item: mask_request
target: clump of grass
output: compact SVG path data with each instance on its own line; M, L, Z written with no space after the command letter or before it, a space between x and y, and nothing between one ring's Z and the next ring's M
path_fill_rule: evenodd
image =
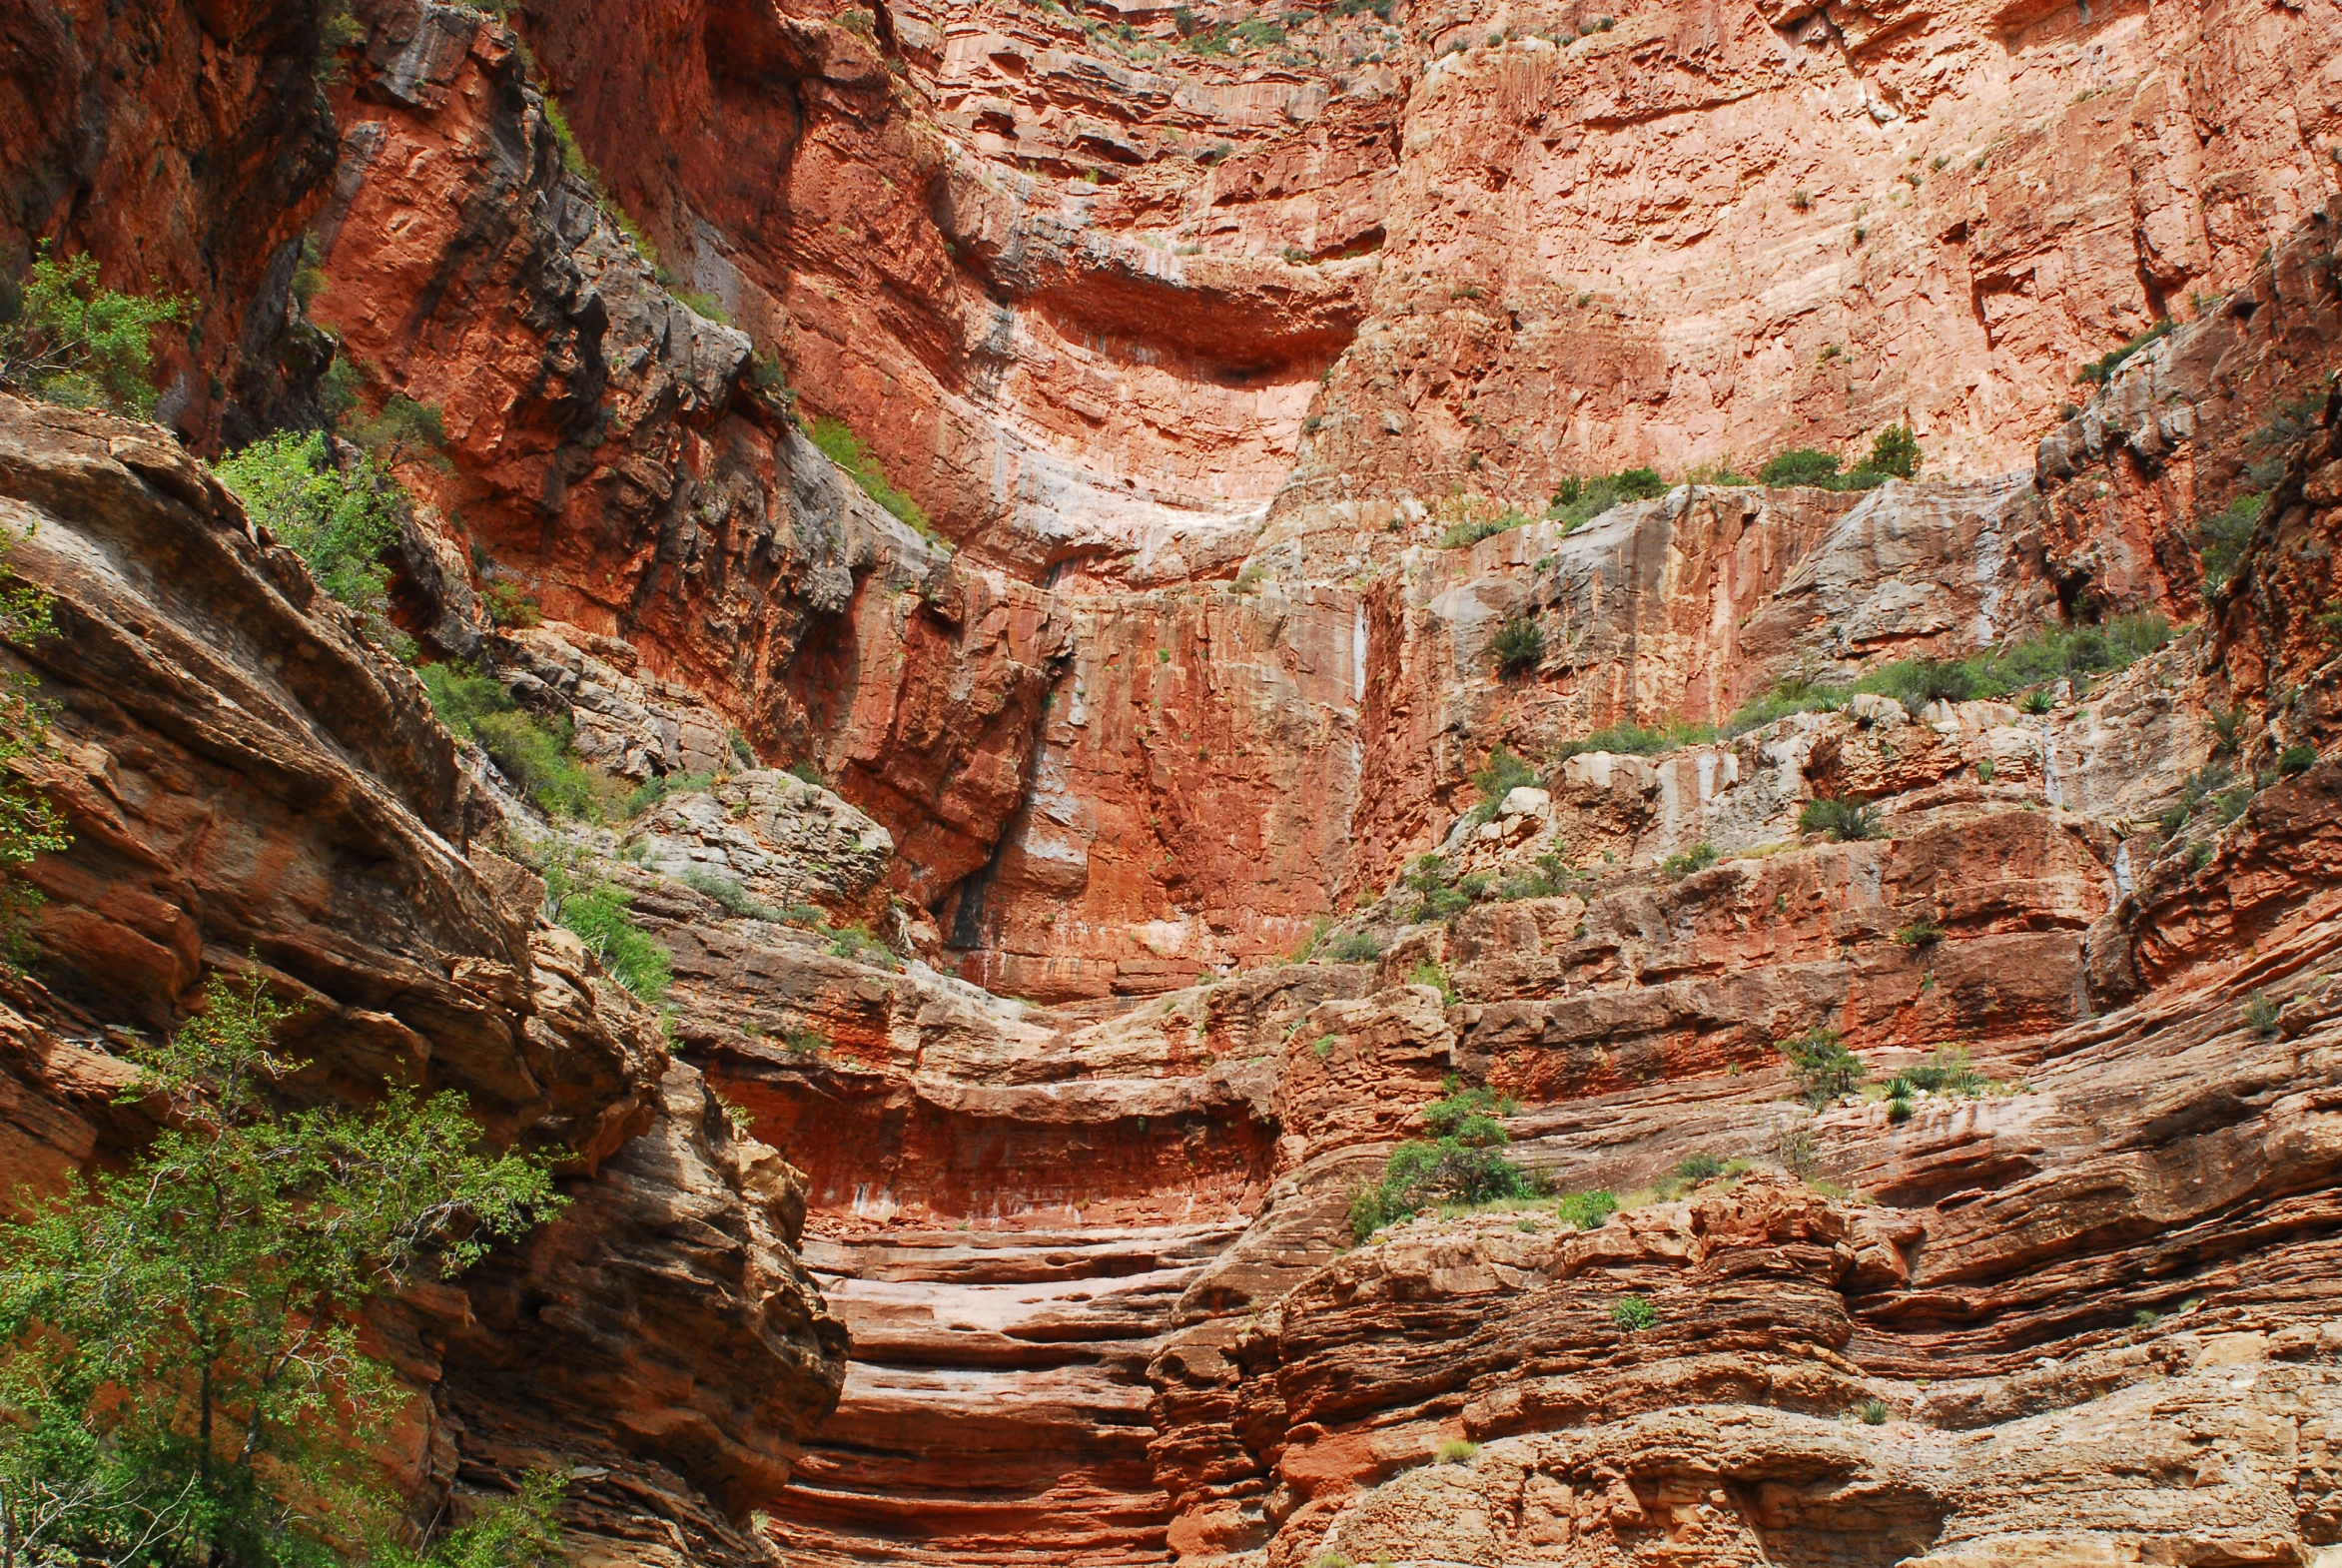
M1558 1218L1580 1230L1600 1228L1620 1208L1619 1200L1607 1189L1564 1195L1555 1202L1554 1209Z
M1437 1457L1442 1464L1466 1464L1477 1455L1480 1445L1464 1439L1450 1439L1440 1444Z
M1458 993L1451 978L1442 966L1433 960L1425 959L1416 965L1409 978L1411 984L1428 986L1438 991L1444 1004L1451 1006L1457 1001Z
M2239 1015L2244 1025L2259 1037L2273 1037L2278 1031L2278 1006L2266 993L2257 991L2246 997L2240 1008Z
M1468 516L1450 524L1437 539L1437 546L1444 549L1466 548L1494 535L1525 525L1532 519L1516 508L1507 507L1491 515Z
M1796 713L1838 711L1846 705L1848 689L1803 676L1792 676L1776 682L1737 709L1723 727L1722 734L1728 738L1744 734Z
M554 922L574 933L618 983L646 1003L654 1005L663 1000L671 984L671 958L666 948L636 926L629 912L631 895L609 883L579 879L570 865L554 859L537 867L546 882L545 902Z
M606 784L571 753L569 719L543 720L520 710L501 683L487 673L432 662L418 670L434 713L451 733L478 744L501 771L547 816L595 821L603 815Z
M1901 945L1916 949L1932 947L1941 942L1945 935L1944 927L1931 917L1922 919L1900 928L1895 934L1894 940Z
M1807 802L1801 810L1798 821L1799 831L1818 833L1838 842L1875 839L1883 835L1876 811L1844 799L1817 798Z
M1659 866L1663 876L1677 880L1712 866L1721 858L1721 852L1710 843L1701 840L1684 851L1665 857Z
M1631 500L1654 499L1665 494L1669 485L1653 468L1642 466L1604 475L1567 477L1561 480L1551 499L1548 517L1563 524L1564 532L1571 531L1618 504Z
M1636 755L1656 755L1685 745L1704 744L1716 739L1715 727L1680 719L1670 719L1649 727L1633 720L1622 721L1578 739L1562 742L1554 751L1556 760L1596 752Z
M1864 1424L1876 1426L1886 1424L1891 1415L1890 1407L1881 1399L1871 1398L1860 1409L1860 1418Z
M1711 1179L1724 1175L1727 1163L1710 1153L1699 1152L1680 1160L1674 1170L1675 1176L1683 1181L1696 1182Z
M804 427L808 439L856 482L872 499L932 543L948 547L948 542L934 525L920 504L890 481L881 462L860 437L840 419L819 416Z
M738 882L703 868L695 867L684 872L680 880L695 891L717 903L728 915L779 924L788 922L784 912L754 897Z
M1336 1037L1330 1033L1319 1037L1311 1043L1310 1050L1315 1057L1321 1060L1328 1058L1336 1046Z
M1818 1111L1838 1098L1852 1093L1868 1074L1863 1062L1845 1047L1839 1030L1820 1026L1776 1043L1776 1049L1789 1059L1801 1100Z
M1500 745L1492 749L1483 765L1466 776L1478 797L1478 802L1468 815L1475 824L1492 820L1506 797L1516 788L1536 786L1539 782L1538 774L1528 763Z
M1660 1320L1660 1315L1654 1304L1646 1298L1638 1295L1625 1295L1612 1302L1610 1314L1613 1324L1624 1332L1632 1333L1655 1326Z
M626 797L620 809L621 815L628 819L638 816L674 795L694 793L711 788L715 777L709 773L659 774L646 781Z
M1535 669L1545 656L1546 642L1542 628L1534 618L1516 617L1504 621L1492 636L1487 646L1487 654L1500 676L1512 677Z

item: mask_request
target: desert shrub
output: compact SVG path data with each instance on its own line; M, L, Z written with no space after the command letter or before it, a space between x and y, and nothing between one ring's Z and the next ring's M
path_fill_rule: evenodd
M784 912L754 897L737 881L701 867L694 867L682 873L680 880L694 891L714 901L729 915L779 924L787 922Z
M934 544L947 544L917 501L891 483L879 459L850 427L838 419L819 417L804 427L809 440L852 478L876 502Z
M620 809L620 815L627 820L638 816L672 796L705 791L714 783L714 775L706 773L660 774L646 781L627 796Z
M1497 898L1508 901L1556 896L1567 891L1579 874L1566 864L1557 853L1547 852L1537 857L1532 869L1507 877L1496 890Z
M1516 508L1506 507L1491 514L1467 515L1449 524L1437 540L1437 547L1448 549L1465 548L1500 533L1525 525L1531 519Z
M1722 734L1728 739L1762 727L1792 714L1807 712L1838 711L1846 705L1847 689L1803 676L1791 676L1776 682L1737 709L1723 727Z
M1875 839L1883 835L1877 813L1867 807L1840 799L1818 798L1808 801L1801 809L1798 821L1799 831L1817 833L1839 842Z
M1490 639L1486 650L1499 674L1508 677L1535 669L1544 657L1547 644L1542 629L1534 618L1517 617L1504 621Z
M1890 1418L1890 1408L1882 1399L1872 1398L1860 1408L1860 1417L1864 1424L1876 1426L1885 1424Z
M1725 1173L1725 1162L1712 1154L1701 1151L1678 1162L1673 1172L1677 1178L1687 1181L1696 1182L1720 1176Z
M1446 1097L1425 1107L1422 1114L1433 1138L1402 1143L1388 1158L1380 1179L1354 1193L1348 1216L1353 1236L1361 1242L1381 1228L1437 1203L1472 1204L1533 1196L1537 1190L1535 1178L1512 1164L1501 1151L1509 1139L1498 1117L1511 1111L1511 1104L1484 1087L1464 1091L1450 1078Z
M367 1442L406 1414L405 1391L360 1329L369 1303L394 1290L452 1276L562 1205L543 1156L491 1152L460 1094L420 1095L391 1083L365 1112L308 1104L286 1082L308 1065L282 1056L275 1039L287 1015L257 975L245 984L214 978L199 1016L160 1045L135 1047L139 1095L167 1107L161 1130L125 1170L79 1180L0 1227L0 1514L9 1559L24 1564L324 1568L350 1559L345 1542L389 1535L401 1506L382 1489ZM547 1568L558 1562L557 1481L532 1475L518 1496L416 1551L387 1544L365 1559L383 1568ZM330 1525L315 1504L334 1499Z
M1611 476L1612 485L1622 497L1629 499L1655 499L1665 494L1669 486L1666 481L1656 470L1645 465L1621 471Z
M2046 689L2038 689L2025 694L2019 704L2021 711L2029 715L2043 715L2049 713L2054 708L2054 699Z
M1938 1046L1925 1062L1900 1070L1888 1083L1890 1096L1904 1096L1913 1091L1939 1092L1972 1097L1984 1092L1987 1082L1983 1074L1974 1067L1965 1048L1952 1045Z
M1721 858L1721 852L1711 844L1701 840L1684 851L1665 857L1659 866L1663 875L1672 879L1679 879L1712 866Z
M1661 1320L1658 1310L1648 1299L1638 1295L1626 1295L1611 1303L1610 1316L1615 1326L1626 1332L1635 1332L1655 1326Z
M1923 454L1913 431L1907 425L1891 424L1878 432L1862 468L1878 474L1910 479L1917 473Z
M785 1030L780 1037L784 1047L789 1054L802 1060L817 1058L830 1044L828 1038L819 1031L808 1026L798 1025Z
M885 970L896 971L902 968L901 956L863 924L855 923L825 933L829 939L826 951L830 956L848 959Z
M447 463L441 452L448 439L441 410L402 394L391 394L374 414L352 414L343 420L343 434L390 470L409 460L424 458L441 467Z
M1500 745L1493 749L1481 767L1470 772L1466 777L1478 796L1478 802L1470 815L1477 823L1491 820L1507 795L1516 788L1538 785L1538 776L1528 763Z
M1945 935L1944 928L1934 918L1924 918L1899 929L1893 938L1898 944L1916 949L1931 947L1941 942Z
M1961 702L1986 694L1980 670L1968 661L1918 658L1896 661L1863 675L1855 684L1854 691L1890 696L1900 701L1914 717L1932 701Z
M218 477L241 499L249 515L302 557L319 586L335 599L357 611L378 634L388 630L390 569L380 559L398 538L397 483L370 457L338 453L332 440L322 432L288 432L262 438L217 464Z
M2237 495L2220 511L2207 515L2198 522L2192 536L2207 590L2216 589L2232 575L2255 530L2266 497L2250 491Z
M142 297L99 288L96 259L85 255L59 263L44 240L24 281L0 289L0 381L39 400L145 417L152 414L158 395L152 384L152 336L158 328L183 318L185 304L166 297Z
M1650 499L1666 494L1667 483L1656 471L1646 466L1607 475L1566 477L1560 481L1552 498L1548 516L1562 523L1566 532L1627 500Z
M1479 1448L1476 1443L1463 1439L1451 1439L1439 1444L1438 1457L1441 1463L1456 1464L1467 1463L1477 1455Z
M1336 1037L1330 1034L1318 1036L1312 1043L1309 1048L1314 1056L1320 1060L1328 1058L1336 1047Z
M418 670L435 715L452 734L477 744L514 785L548 816L598 820L603 814L606 784L570 751L568 719L541 720L519 708L499 681L484 672L431 662Z
M672 982L671 957L668 950L635 925L629 911L632 896L610 883L579 880L569 866L555 861L539 868L547 883L546 901L555 922L575 934L617 982L645 1002L655 1004L663 1000Z
M504 579L495 579L486 584L481 597L494 625L507 628L526 628L541 624L543 617L540 605L515 584Z
M1672 718L1656 725L1647 726L1632 720L1621 721L1583 737L1563 742L1555 748L1554 756L1558 760L1581 754L1601 752L1616 754L1655 755L1681 746L1706 743L1717 738L1712 726Z
M1769 486L1826 485L1837 479L1842 463L1836 455L1810 448L1793 448L1769 458L1760 470L1760 479Z
M1328 962L1339 964L1369 963L1379 959L1383 950L1383 941L1371 933L1362 931L1341 934L1326 946L1325 957Z
M2277 770L2282 777L2292 777L2307 770L2316 764L2318 757L2316 749L2308 744L2296 744L2285 749L2277 759Z
M1606 1189L1565 1195L1555 1202L1555 1213L1560 1219L1581 1230L1599 1228L1619 1209L1619 1203L1614 1194Z
M1425 959L1417 963L1409 978L1411 984L1428 986L1438 991L1444 1004L1453 1005L1459 996L1451 977L1440 964L1430 959Z
M1818 1027L1777 1043L1775 1048L1788 1058L1802 1100L1817 1110L1842 1096L1852 1093L1868 1072L1860 1060L1844 1046L1840 1032L1824 1027Z
M40 890L19 876L4 874L31 863L39 854L61 851L71 845L64 817L47 801L19 783L10 765L47 750L51 706L39 698L37 678L27 670L0 671L0 974L16 975L34 954L29 930L32 914L44 902ZM6 562L19 536L0 526L0 641L19 649L55 635L52 598L37 587L14 578Z
M2239 1015L2245 1026L2257 1035L2265 1037L2278 1033L2278 1006L2265 992L2255 992L2248 996L2241 1005Z
M2122 364L2141 349L2173 332L2176 324L2169 319L2163 319L2097 360L2081 366L2076 373L2076 381L2102 386L2109 381Z

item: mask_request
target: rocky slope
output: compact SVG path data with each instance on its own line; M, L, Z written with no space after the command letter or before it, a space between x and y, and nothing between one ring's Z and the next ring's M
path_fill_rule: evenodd
M28 773L72 818L74 849L37 862L43 962L6 1000L0 1185L113 1160L149 1131L114 1099L122 1031L168 1028L213 968L255 964L294 999L321 1096L400 1073L469 1093L493 1135L561 1149L574 1204L510 1256L376 1320L422 1412L388 1454L418 1509L563 1464L580 1561L729 1563L2318 1562L2335 1546L2334 1131L2337 544L2336 14L2326 5L1873 7L1174 8L544 0L503 14L429 0L246 9L142 3L15 8L0 84L0 242L46 237L194 300L196 329L164 352L163 429L0 400L0 506L20 573L59 595L61 637L22 654L60 708L58 748ZM599 823L545 821L196 460L351 394L441 409L444 452L404 454L394 613L429 657L478 664L640 799ZM1346 1211L1450 1082L1510 1096L1511 1155L1556 1193L1615 1192L1625 1211L1583 1229L1544 1198L1353 1234ZM2056 670L2019 701L1887 698L1728 724L1751 698L2139 612L2180 630L2119 670ZM521 855L568 857L624 889L675 973L663 1029L545 910ZM1978 1070L1970 1089L1799 1100L1777 1042L1836 1029L1878 1082L1954 1045ZM1723 482L1792 444L1855 455L1891 420L1918 431L1921 477L1850 491ZM1669 486L1575 523L1545 502L1561 479L1652 462ZM856 431L923 513L855 483L831 419ZM1799 826L1814 799L1868 805L1882 832L1840 843ZM2181 324L2081 386L2075 371L2165 318ZM1586 738L1626 721L1679 728L1658 751ZM1475 784L1498 747L1535 764L1533 785ZM1500 670L1497 633L1533 623L1537 647Z

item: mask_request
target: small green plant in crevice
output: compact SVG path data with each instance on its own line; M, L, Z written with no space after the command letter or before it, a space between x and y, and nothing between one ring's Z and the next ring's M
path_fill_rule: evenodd
M754 1124L754 1113L748 1108L725 1098L711 1089L710 1093L734 1136L740 1138L745 1138L752 1132Z
M2199 519L2191 536L2207 591L2216 590L2232 576L2256 529L2266 498L2258 492L2246 491L2234 496L2224 508Z
M2278 1031L2278 1005L2266 993L2256 991L2248 996L2240 1006L2239 1016L2245 1027L2256 1035L2264 1037L2274 1036Z
M1446 1464L1464 1464L1470 1462L1479 1453L1479 1445L1471 1441L1459 1438L1443 1441L1436 1452L1439 1462Z
M151 416L159 396L152 383L152 338L157 329L186 317L187 303L168 297L127 294L99 287L97 260L86 255L59 261L45 240L22 282L0 283L0 382L35 399L74 407L99 408L136 417Z
M544 907L549 918L578 937L618 984L652 1006L663 1000L672 982L672 960L668 950L636 925L630 913L631 895L610 882L580 878L573 859L559 852L538 857L535 868L545 881Z
M890 481L881 462L856 433L840 419L819 416L804 426L806 437L841 469L847 473L872 499L933 544L950 547L918 502Z
M1845 842L1875 839L1884 836L1877 814L1870 808L1843 799L1817 798L1807 802L1801 809L1798 821L1800 831L1820 834L1836 842Z
M1902 927L1895 933L1894 940L1900 945L1916 949L1932 947L1942 942L1945 936L1944 928L1932 917L1925 917L1920 920Z
M1644 466L1605 475L1563 477L1551 499L1548 517L1562 524L1564 532L1571 531L1614 506L1630 500L1654 499L1667 493L1668 484L1654 469Z
M1569 1194L1557 1199L1554 1206L1556 1217L1579 1230L1599 1229L1621 1207L1618 1198L1606 1188Z
M1409 917L1414 923L1447 920L1470 906L1479 888L1467 888L1464 883L1475 879L1456 880L1453 869L1440 855L1428 854L1416 858L1401 878L1401 888L1418 896L1419 902ZM1486 878L1477 878L1477 884L1484 885Z
M1816 1145L1811 1129L1803 1124L1781 1128L1776 1137L1773 1152L1785 1171L1803 1179L1809 1179L1818 1168Z
M1330 1056L1336 1045L1336 1037L1330 1033L1318 1037L1312 1042L1309 1049L1317 1059L1324 1060Z
M1537 1195L1537 1179L1511 1163L1502 1152L1509 1139L1499 1119L1517 1109L1495 1091L1482 1087L1464 1090L1452 1076L1446 1083L1447 1096L1424 1107L1421 1115L1433 1138L1405 1142L1392 1152L1378 1180L1354 1192L1347 1217L1354 1238L1363 1242L1379 1229L1439 1203L1474 1204Z
M1776 1049L1788 1058L1800 1098L1816 1111L1853 1092L1868 1074L1863 1062L1845 1047L1838 1030L1820 1026L1776 1043Z
M1888 1102L1888 1118L1891 1123L1899 1124L1908 1120L1915 1114L1915 1107L1909 1096L1897 1094L1891 1096Z
M1466 817L1476 825L1493 819L1506 797L1516 788L1537 786L1540 782L1537 774L1529 764L1500 745L1492 749L1483 765L1466 775L1479 800Z
M1682 719L1668 719L1650 727L1630 719L1607 726L1586 736L1560 743L1554 750L1556 761L1587 753L1655 755L1683 746L1711 742L1718 736L1715 727Z
M2318 762L2318 754L2315 748L2306 744L2297 744L2288 747L2278 755L2275 769L2282 778L2291 778L2307 771Z
M2166 840L2178 833L2204 804L2236 784L2236 770L2224 763L2213 760L2183 779L2177 801L2157 816L2157 829Z
M2048 714L2054 707L2054 698L2047 689L2037 689L2025 693L2018 704L2022 712L2028 715L2037 716Z
M1886 1424L1891 1416L1891 1409L1884 1400L1873 1398L1861 1405L1859 1413L1861 1421L1865 1424L1875 1426Z
M1684 851L1667 856L1660 863L1661 874L1672 880L1678 880L1714 865L1721 859L1721 852L1713 845L1704 840L1690 846Z
M1629 1334L1653 1327L1660 1321L1660 1312L1650 1300L1640 1295L1625 1295L1612 1302L1609 1314L1614 1326Z
M452 734L477 744L513 784L548 817L598 821L604 814L611 784L576 758L570 748L570 722L565 715L548 721L521 710L499 680L484 672L431 662L417 670L435 715Z
M484 584L481 598L491 621L500 628L513 629L533 627L542 623L543 613L537 601L514 583L498 578Z
M802 1060L811 1060L819 1057L828 1047L831 1042L819 1031L807 1025L797 1025L784 1030L779 1037L784 1049L792 1056Z
M2241 705L2224 708L2210 708L2207 712L2207 721L2212 733L2212 751L2215 756L2232 757L2237 755L2243 743L2245 726L2251 715Z
M2160 1315L2154 1309L2142 1307L2133 1311L2131 1318L2132 1327L2143 1328L2151 1327L2159 1321Z
M1457 1000L1458 994L1451 978L1440 964L1430 959L1425 959L1416 965L1409 978L1409 984L1428 986L1438 991L1445 1005L1452 1006Z
M2076 374L2076 381L2098 386L2106 384L2127 360L2139 351L2173 332L2178 324L2167 318L2157 321L2147 329L2099 358L2080 367Z
M376 460L315 431L281 433L260 439L217 463L215 470L224 484L240 498L250 518L266 527L303 559L320 588L356 612L378 641L390 641L388 589L391 573L382 558L398 538L400 487Z
M441 469L450 465L443 451L448 439L441 410L401 393L393 393L374 413L362 413L354 403L345 409L338 422L342 434L390 471L416 460Z
M737 881L703 867L694 867L683 872L679 880L696 892L718 904L728 915L778 924L787 923L786 913L754 897Z
M1545 656L1546 642L1543 630L1532 617L1515 617L1502 623L1489 641L1487 652L1499 675L1509 678L1534 670Z

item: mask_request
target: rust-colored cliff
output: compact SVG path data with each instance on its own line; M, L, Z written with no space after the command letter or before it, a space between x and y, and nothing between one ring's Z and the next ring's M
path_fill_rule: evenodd
M691 0L67 5L17 0L0 77L0 248L47 241L192 307L159 347L157 424L0 398L0 508L19 575L56 595L59 637L13 653L57 705L56 745L22 770L67 816L73 847L35 861L41 957L0 1018L0 1187L113 1164L154 1131L117 1101L127 1031L171 1028L215 970L257 966L300 1012L321 1096L397 1074L467 1093L491 1139L554 1152L571 1206L459 1282L380 1306L368 1323L419 1412L380 1455L418 1514L561 1467L571 1555L605 1563L2326 1563L2342 1545L2339 1022L2342 370L2342 20L2326 0L1901 9L1681 3L1165 7ZM479 667L613 782L601 821L550 820L208 473L205 458L397 395L439 410L444 447L401 454L391 616L426 658ZM1539 1196L1353 1226L1352 1204L1443 1094L1487 1088ZM672 960L663 1018L557 922L528 860L592 867ZM1843 691L1903 660L1992 657L2050 628L2102 650L1989 693ZM1917 434L1918 470L1866 489L1749 482L1792 446L1859 459L1890 423ZM1873 1088L1801 1097L1779 1045L1833 1030ZM1657 491L1578 516L1564 482L1649 464ZM1554 1196L1625 1198L1604 1223Z

